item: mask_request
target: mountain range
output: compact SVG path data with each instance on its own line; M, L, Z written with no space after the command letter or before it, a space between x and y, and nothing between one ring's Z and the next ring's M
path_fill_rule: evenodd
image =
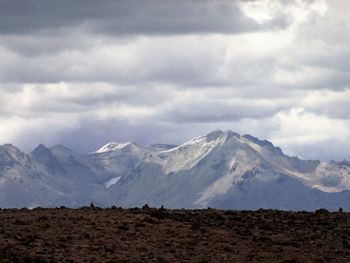
M96 151L86 154L78 154L64 146L57 145L50 148L40 145L27 155L11 144L0 145L0 208L41 207L55 207L59 206L80 207L91 203L103 207L112 206L133 207L147 205L159 207L163 205L169 208L203 208L210 207L224 209L253 209L265 208L289 210L314 210L320 208L335 210L341 207L345 210L350 210L350 163L346 161L340 162L323 162L315 160L306 160L288 156L278 147L266 140L260 140L250 135L243 135L230 131L216 130L204 136L195 138L180 145L160 144L145 146L132 142L117 143L112 141Z

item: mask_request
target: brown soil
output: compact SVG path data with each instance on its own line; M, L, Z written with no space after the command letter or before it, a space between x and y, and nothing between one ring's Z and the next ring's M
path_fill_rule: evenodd
M119 208L101 209L93 207L77 209L78 210L63 208L58 209L10 210L0 210L0 262L350 262L350 213L330 213L325 210L319 210L314 213L306 212L285 212L273 210L245 211L223 211L211 209L203 210L170 210L149 208L139 209L123 209Z

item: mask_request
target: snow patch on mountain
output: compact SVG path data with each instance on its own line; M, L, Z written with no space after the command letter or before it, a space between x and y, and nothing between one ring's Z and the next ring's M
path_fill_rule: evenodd
M122 149L127 146L131 145L133 143L129 142L121 143L114 142L110 142L102 147L93 153L104 153L108 152L115 151Z
M173 208L217 207L235 209L239 208L251 209L256 208L311 209L324 207L336 210L338 205L350 210L350 164L346 160L340 163L303 160L285 155L282 150L266 140L261 140L249 135L241 136L236 132L216 130L206 135L195 138L180 145L156 144L148 146L143 146L133 142L120 143L112 142L89 154L78 154L60 144L50 148L40 145L28 155L12 145L8 144L0 146L0 207L66 206L77 207L93 202L102 206L118 205L125 206L141 206L146 203L156 206L162 205Z
M181 170L188 170L195 166L202 159L207 155L216 147L224 143L227 137L223 136L225 133L221 131L215 131L205 136L197 137L178 146L174 148L160 152L159 156L163 161L163 165L167 173L175 173Z
M121 177L119 176L117 177L115 177L111 179L106 182L105 181L105 185L106 189L110 188L111 186L116 184L120 179Z

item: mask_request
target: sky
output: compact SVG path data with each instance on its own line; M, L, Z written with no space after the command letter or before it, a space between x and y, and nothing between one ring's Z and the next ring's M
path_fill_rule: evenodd
M155 143L180 143L216 129L231 130L269 140L283 149L288 154L308 159L335 160L350 159L350 21L348 17L350 10L350 0L261 0L251 1L217 0L181 0L175 1L153 0L106 0L102 1L90 0L0 0L0 144L11 143L28 152L40 143L50 146L60 143L82 153L93 151L109 141L134 141L145 145Z

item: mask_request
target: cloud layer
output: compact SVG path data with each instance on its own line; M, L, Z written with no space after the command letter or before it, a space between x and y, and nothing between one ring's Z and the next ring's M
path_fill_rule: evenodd
M104 1L100 3L90 0L58 1L30 0L24 1L0 1L0 143L11 142L28 151L39 143L50 145L62 143L81 152L88 152L111 140L133 140L145 144L157 142L178 143L216 128L233 130L272 140L288 153L307 158L336 159L350 158L350 116L348 105L350 94L350 53L348 47L350 32L350 22L345 18L350 6L349 1L303 0L284 1L270 0L242 1L197 1L183 0L174 2L153 0L145 1Z

